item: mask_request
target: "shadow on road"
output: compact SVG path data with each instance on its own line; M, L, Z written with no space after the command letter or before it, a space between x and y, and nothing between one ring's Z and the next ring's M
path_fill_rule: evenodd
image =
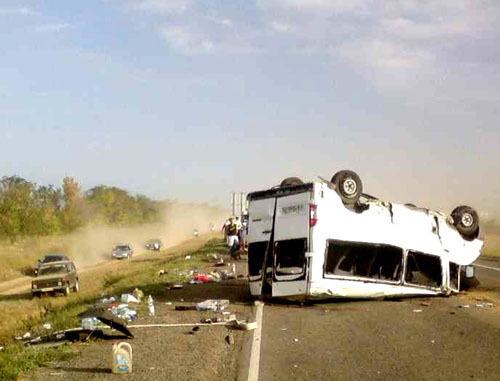
M6 295L0 295L0 301L4 301L23 300L31 300L32 298L31 292L21 292L23 293L18 293Z

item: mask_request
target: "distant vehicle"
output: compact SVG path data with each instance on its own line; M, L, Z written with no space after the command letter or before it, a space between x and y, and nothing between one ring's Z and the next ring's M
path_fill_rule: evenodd
M122 244L115 246L115 247L112 251L112 258L115 259L128 259L132 258L134 252L131 245L129 244Z
M155 251L159 251L162 247L163 245L161 240L157 239L151 239L145 244L145 248L149 250Z
M38 276L32 280L31 291L33 296L39 296L44 293L62 292L66 297L71 291L78 292L79 290L79 281L76 268L73 262L69 260L64 261L50 262L39 267Z
M70 260L66 255L58 254L47 254L39 260L35 266L34 271L35 275L37 275L39 270L40 266L53 262L66 261L70 261Z
M386 202L363 193L361 180L355 172L345 170L336 173L330 181L322 179L305 184L299 178L287 178L277 187L248 194L249 210L248 232L245 236L248 246L249 283L251 294L300 300L338 298L371 298L428 295L450 295L461 290L461 279L474 277L474 270L471 263L479 257L483 242L479 235L479 219L475 210L467 206L459 206L449 215L408 204L404 205Z

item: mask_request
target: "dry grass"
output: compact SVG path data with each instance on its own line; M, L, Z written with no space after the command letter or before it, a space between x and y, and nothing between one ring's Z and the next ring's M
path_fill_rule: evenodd
M135 287L142 287L146 285L154 288L155 284L162 285L167 279L158 277L156 273L160 268L171 269L175 266L180 271L196 264L196 260L188 261L182 260L174 261L175 258L197 250L198 254L202 254L203 250L199 248L218 235L210 234L196 239L192 239L182 244L161 252L150 253L142 255L130 261L115 261L106 263L79 275L81 290L78 294L72 293L68 297L58 296L43 296L39 299L32 299L30 293L0 296L0 345L11 342L14 335L21 333L38 325L43 321L50 321L55 329L66 328L72 324L77 324L76 315L99 297L124 292L129 292ZM169 276L169 281L177 281L176 276Z

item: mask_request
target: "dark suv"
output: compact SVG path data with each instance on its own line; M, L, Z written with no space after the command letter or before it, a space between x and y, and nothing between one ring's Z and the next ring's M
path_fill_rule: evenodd
M31 291L33 296L39 296L43 293L51 292L49 293L62 292L66 297L71 291L78 292L79 290L79 281L75 265L72 261L58 261L39 266L37 278L32 280L32 284Z

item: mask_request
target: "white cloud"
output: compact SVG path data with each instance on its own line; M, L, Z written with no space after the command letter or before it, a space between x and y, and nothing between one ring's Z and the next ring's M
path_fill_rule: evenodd
M265 9L265 8L274 7L286 9L291 9L299 11L327 11L336 12L357 11L366 9L371 2L370 0L258 0L257 2L259 7Z
M413 49L409 46L396 44L389 41L374 40L370 41L360 41L353 43L341 45L337 48L337 53L341 56L348 59L357 64L362 65L367 65L375 68L386 69L420 69L433 60L433 56L424 50L420 49Z
M271 24L272 28L276 31L282 33L286 33L290 31L292 29L290 25L286 23L277 21L273 21Z
M30 8L26 7L20 7L18 8L6 8L0 9L0 15L32 15L36 14L36 12Z
M187 55L194 55L210 53L214 48L214 43L210 40L194 33L184 27L175 26L175 27L165 26L160 29L160 34L169 46L170 46L175 50Z
M214 14L212 14L207 16L206 15L206 19L218 25L228 27L233 25L233 23L231 19L226 17L220 17Z
M48 32L46 33L55 32L60 32L66 29L71 25L67 23L50 23L48 24L44 24L40 25L35 28L37 32Z
M189 8L190 2L189 0L137 0L130 3L129 7L134 10L138 10L151 12L172 13L180 13L184 12Z

